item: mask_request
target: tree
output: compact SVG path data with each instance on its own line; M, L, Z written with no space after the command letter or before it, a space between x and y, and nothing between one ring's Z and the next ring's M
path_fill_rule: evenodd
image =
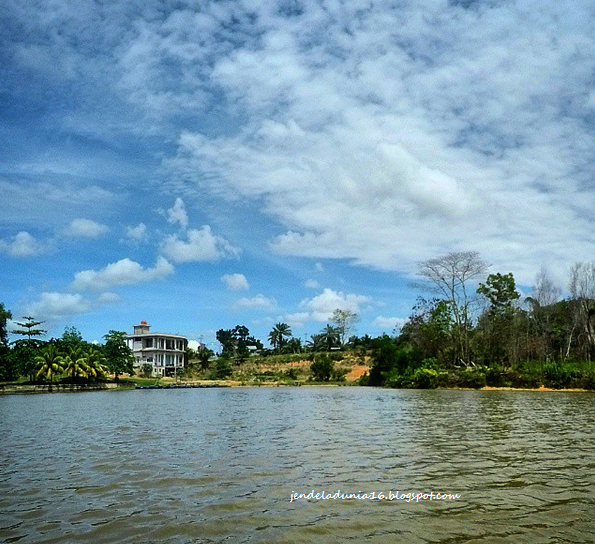
M10 356L10 352L8 343L7 326L8 319L12 319L12 313L6 309L3 303L0 303L0 381L14 379L16 375L15 369Z
M497 273L488 275L485 284L480 283L476 293L483 295L490 302L491 311L497 314L503 314L508 312L512 309L514 302L520 298L520 294L516 289L514 277L512 273L504 274Z
M7 346L8 345L7 328L7 321L12 318L12 313L6 309L3 303L0 303L0 344Z
M321 331L320 336L320 340L325 347L326 351L329 351L333 348L339 347L341 341L340 338L340 332L338 328L327 324L325 328Z
M206 347L202 347L197 350L197 356L199 363L199 368L204 371L209 368L211 358L214 356L214 352Z
M485 298L489 305L487 309L480 318L478 328L481 333L482 348L489 363L501 363L506 359L511 360L507 354L511 352L511 345L514 333L514 321L515 310L514 303L520 298L520 294L516 289L513 273L504 274L497 273L488 275L485 285L481 282L476 292Z
M70 377L73 382L80 378L84 378L88 377L88 371L89 369L86 358L87 355L82 348L78 347L70 349L68 354L63 359L65 373L70 376Z
M531 296L525 300L530 304L532 323L539 343L537 347L538 356L544 360L548 360L553 354L550 343L550 313L548 308L558 301L562 290L555 283L549 275L546 269L542 267L540 271L537 275L535 284L532 289Z
M50 382L49 391L52 391L53 387L54 376L61 375L64 371L64 359L54 344L49 344L43 353L35 358L37 374L37 378L42 378Z
M343 346L345 343L345 339L357 321L359 317L358 314L350 310L335 309L332 315L331 320L335 324L340 336L340 341Z
M107 360L101 351L96 347L92 346L87 352L85 359L87 366L87 377L92 380L95 380L100 378L104 378L107 371Z
M588 360L591 360L595 346L595 262L579 262L574 264L571 269L569 286L572 309L573 322L569 334L566 353L566 357L568 357L573 339L573 335L580 339L581 346Z
M469 333L472 323L472 311L471 304L473 300L469 284L474 280L482 276L488 268L487 263L481 259L478 252L453 252L446 255L431 259L420 263L418 273L429 281L429 288L434 292L440 295L448 304L453 316L454 324L453 330L454 362L460 362L466 366L469 362L468 358L469 352Z
M230 358L234 356L236 349L237 345L233 330L229 329L221 329L216 332L216 337L222 347L221 356L224 358Z
M401 329L399 339L410 343L423 353L425 358L437 358L441 363L448 359L452 360L452 345L453 323L452 314L447 301L436 298L431 300L418 297L411 316Z
M285 346L285 350L289 353L301 353L302 351L302 344L300 339L295 337L291 337L286 343Z
M46 335L47 331L42 329L36 329L35 327L45 322L43 321L35 321L34 317L28 316L22 316L25 321L21 322L16 322L17 327L18 325L22 329L17 329L10 331L14 334L17 334L22 336L26 336L29 341L34 337Z
M282 348L286 342L286 338L292 337L292 332L290 326L285 323L277 323L270 332L268 337L269 341L275 350L279 352L283 349Z
M135 361L133 353L126 343L127 333L119 331L111 330L103 337L106 341L103 350L105 355L107 368L115 375L116 380L119 380L119 375L125 373L132 374L134 370L133 366Z
M15 324L21 328L12 330L11 333L26 337L13 342L13 348L11 353L17 373L28 376L31 382L34 380L36 363L34 358L39 355L44 343L34 337L43 336L47 331L36 328L43 321L36 321L32 316L23 316L24 321Z
M20 339L13 342L10 350L9 357L10 361L9 366L14 369L15 375L19 376L27 376L31 382L35 380L36 367L35 358L40 355L45 348L46 343L36 339L26 340L28 339Z
M311 364L310 369L312 373L313 377L316 381L329 381L331 378L335 369L334 362L327 354L316 356L315 361Z
M557 302L560 298L561 290L559 286L555 284L554 280L550 276L546 269L542 267L536 277L536 282L532 289L531 298L537 302L541 308L543 307L551 305Z

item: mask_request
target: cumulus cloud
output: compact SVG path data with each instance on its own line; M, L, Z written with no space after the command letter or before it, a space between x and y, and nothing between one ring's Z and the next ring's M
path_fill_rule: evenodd
M181 228L186 229L188 225L188 217L183 200L178 197L175 201L173 207L167 210L167 218L169 223L174 224L179 224Z
M399 329L405 324L407 320L403 318L399 317L386 317L381 315L375 318L372 324L377 327L385 329Z
M275 308L277 304L275 299L267 297L261 294L259 294L254 297L250 298L246 298L244 297L238 300L235 305L236 307L246 309L256 309L271 310Z
M126 227L126 237L130 240L136 242L141 242L147 240L148 236L147 235L147 226L142 222L135 226L130 226Z
M246 278L243 274L237 273L232 274L226 274L221 277L221 281L226 285L229 290L234 291L240 291L249 289L249 284Z
M306 288L311 289L317 289L320 287L320 283L317 280L313 279L307 279L304 285L305 285Z
M347 310L360 314L363 305L367 306L372 303L373 299L369 296L346 293L325 288L321 293L312 298L303 300L300 304L300 308L304 311L288 316L290 320L303 322L308 321L328 322L333 313L336 309Z
M87 312L91 307L91 303L80 294L53 292L42 292L39 300L31 304L26 310L29 315L34 315L40 319L50 319L79 314Z
M40 319L47 320L52 320L74 315L83 314L93 310L104 304L111 304L119 301L120 297L116 294L111 292L100 293L96 298L90 299L79 293L47 292L42 292L37 300L29 305L26 309L26 313L33 315Z
M75 274L75 278L71 286L75 290L90 290L103 291L117 286L142 283L164 278L174 272L174 268L164 257L160 256L157 260L155 267L151 268L145 268L138 263L128 258L122 259L114 263L108 264L105 268L98 270L85 270Z
M199 229L190 229L185 233L186 239L181 237L176 234L168 236L161 245L161 249L164 255L177 263L207 261L214 262L224 258L229 258L238 257L240 253L240 249L232 245L224 238L218 235L212 233L210 226L206 225Z
M83 218L78 218L73 220L63 232L65 236L77 238L96 238L108 232L110 228L105 225L89 219Z
M0 251L2 251L13 257L32 257L44 253L49 247L35 239L31 234L26 231L21 231L15 235L11 241L6 241L0 240Z

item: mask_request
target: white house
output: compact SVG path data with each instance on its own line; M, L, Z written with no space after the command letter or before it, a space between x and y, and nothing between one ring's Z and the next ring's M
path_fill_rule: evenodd
M134 325L134 334L128 336L127 340L128 346L132 349L135 359L135 369L139 369L143 364L151 364L153 367L153 374L163 376L175 376L178 370L184 367L185 352L188 342L186 337L179 335L163 333L150 332L150 325L145 321L141 321L140 325Z

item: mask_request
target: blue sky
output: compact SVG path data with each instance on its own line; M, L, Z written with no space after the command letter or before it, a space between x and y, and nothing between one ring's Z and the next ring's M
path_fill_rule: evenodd
M494 272L512 272L526 292L543 266L563 289L572 263L593 260L595 207L593 171L595 152L595 6L589 1L574 1L572 11L562 3L462 1L337 2L333 1L102 2L61 0L29 2L6 0L0 24L0 298L16 317L30 314L45 320L50 335L59 336L66 325L76 325L88 340L99 340L110 329L131 331L133 324L145 318L155 329L213 342L215 330L243 324L264 341L274 322L286 321L301 338L322 329L335 307L359 313L358 334L389 332L406 318L418 292L410 286L420 261L451 251L478 251Z

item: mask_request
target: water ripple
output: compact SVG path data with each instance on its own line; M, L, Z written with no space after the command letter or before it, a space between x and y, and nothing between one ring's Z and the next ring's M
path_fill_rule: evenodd
M91 542L254 543L344 542L471 543L580 543L593 541L595 462L592 433L595 421L594 396L589 394L450 391L401 391L355 388L259 388L104 392L86 394L0 397L0 538L6 542L49 543ZM460 500L422 502L350 500L288 501L292 492L306 493L312 490L330 492L459 492Z

